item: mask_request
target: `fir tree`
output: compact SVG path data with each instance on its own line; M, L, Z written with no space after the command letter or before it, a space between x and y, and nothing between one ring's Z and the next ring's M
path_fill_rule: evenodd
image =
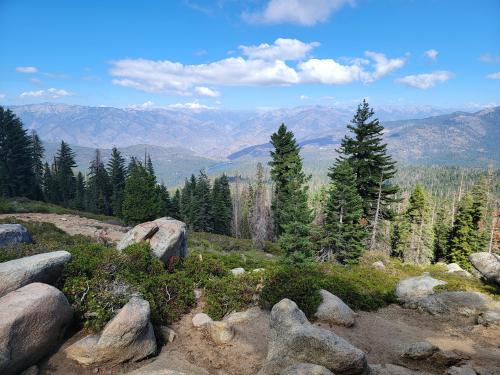
M488 188L486 179L483 175L473 187L471 191L472 201L472 224L474 231L473 248L474 248L473 252L478 252L485 251L488 243L488 234L486 230L485 220L488 202Z
M54 177L57 183L59 196L58 201L64 206L68 206L73 198L74 200L76 189L76 180L72 169L76 167L75 159L75 155L67 143L62 141L55 159L55 173Z
M354 171L356 179L356 186L359 194L363 201L364 217L373 224L378 218L389 219L393 216L390 207L391 203L397 202L395 195L398 191L398 187L391 184L390 180L396 173L395 163L387 152L387 146L383 142L383 127L376 118L372 119L374 112L364 99L347 128L353 133L345 136L338 151L340 155L338 160L348 160ZM377 212L378 217L374 218Z
M182 220L187 224L190 229L192 229L195 221L194 215L195 211L194 207L196 203L195 200L196 178L193 174L190 179L186 179L184 186L182 190L181 199L180 210Z
M0 195L11 197L16 196L30 196L33 189L33 183L35 179L33 172L31 148L31 144L30 139L23 128L21 122L11 110L0 107Z
M200 171L196 182L194 194L193 217L193 227L195 231L210 232L213 230L213 211L211 189L210 182L207 175L204 171Z
M129 166L129 174L125 183L123 207L122 208L122 215L126 222L130 224L135 224L156 219L160 214L160 207L158 197L156 193L156 185L153 177L141 163L134 159Z
M274 151L271 151L271 160L269 164L271 168L271 177L274 183L274 190L272 208L276 234L278 236L280 245L287 255L298 258L311 256L311 244L309 240L310 233L311 211L308 206L307 197L307 179L302 169L302 161L299 154L300 149L292 132L287 130L286 126L282 124L276 133L271 136L271 143L274 147Z
M436 215L436 220L434 226L434 253L435 261L444 261L447 257L447 245L450 228L448 224L448 215L444 207L440 207Z
M44 166L43 162L44 154L45 149L40 139L34 129L31 133L30 147L31 161L33 176L32 190L31 197L36 200L44 200L43 189L43 182Z
M475 236L473 224L473 201L470 194L465 194L460 203L458 211L456 215L450 235L449 240L448 258L449 262L457 263L466 268L470 268L470 264L468 258L474 251Z
M110 215L112 214L111 203L111 198L112 190L110 180L101 157L100 150L96 150L94 159L90 165L87 184L87 207L88 211L101 214Z
M177 188L171 200L171 215L174 219L181 220L182 220L181 213L181 191Z
M160 216L171 217L172 217L171 210L171 201L169 192L166 186L163 183L156 186L156 192L158 197L160 209Z
M57 183L52 172L54 168L51 168L47 162L44 164L43 185L43 191L44 199L49 202L54 203L58 201L59 194L58 191Z
M115 146L112 150L111 156L108 162L108 174L110 178L111 190L111 206L113 215L120 217L122 216L122 211L123 199L126 176L125 161L120 152L119 152Z
M82 173L78 172L76 179L76 192L74 202L74 208L81 211L85 209L86 205L86 196L85 181Z
M224 174L219 178L215 178L212 191L213 217L213 232L216 233L229 236L231 233L232 205L232 200L230 190L229 181L226 175Z
M360 223L363 213L363 202L356 189L356 181L353 169L347 161L339 161L330 170L329 177L331 181L326 203L323 235L321 257L326 260L331 260L335 259L343 263L357 263L364 250L364 240L367 234L366 227Z

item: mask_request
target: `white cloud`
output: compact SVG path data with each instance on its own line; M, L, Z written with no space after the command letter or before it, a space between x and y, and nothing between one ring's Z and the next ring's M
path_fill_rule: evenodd
M265 43L255 46L239 46L239 48L245 56L251 59L276 60L299 60L303 58L314 48L320 45L318 42L306 43L296 39L277 38L272 45Z
M397 83L401 83L409 86L421 89L428 89L434 87L437 83L441 83L451 79L454 75L453 73L446 71L433 71L435 72L414 75L410 75L398 78L396 80Z
M35 67L30 66L26 66L24 67L16 67L16 72L23 73L37 73L38 71L39 70Z
M135 109L149 109L153 107L155 103L149 100L141 104L133 104L129 106L128 107L128 108Z
M6 94L0 93L0 99L4 99L6 96Z
M125 59L111 62L110 74L114 77L113 84L148 92L161 93L172 93L189 97L194 92L199 95L215 96L216 91L208 88L212 85L221 86L286 86L306 83L333 84L346 84L357 80L368 84L404 66L406 58L387 58L384 54L370 51L365 52L366 58L351 58L342 63L333 59L311 59L303 60L307 53L319 43L306 43L293 39L277 39L272 45L266 44L255 46L239 46L245 56L231 57L205 64L189 65L167 60L157 61L142 59ZM302 60L302 61L292 64L284 60Z
M44 90L30 91L21 93L20 96L22 98L29 98L27 97L40 98L44 97L47 98L51 98L55 99L61 97L71 96L72 94L67 91L63 89L50 88L46 90Z
M500 72L497 72L489 74L485 77L492 80L496 80L500 79Z
M309 96L305 95L300 95L299 98L301 100L309 100Z
M197 95L207 97L219 97L220 95L220 93L218 91L211 89L207 87L201 86L197 86L199 87L195 87L195 91Z
M171 104L167 106L168 108L179 109L199 110L200 109L213 109L213 107L201 104L197 102L189 102L185 103L179 103Z
M425 51L424 54L426 57L433 61L436 61L436 59L439 53L438 51L434 49L432 49Z
M500 55L483 54L480 58L481 61L487 63L496 64L500 63Z
M285 23L290 23L305 26L311 26L325 21L329 18L331 14L340 9L347 4L354 5L354 0L270 0L264 8L260 11L243 13L243 19L250 23L276 24Z

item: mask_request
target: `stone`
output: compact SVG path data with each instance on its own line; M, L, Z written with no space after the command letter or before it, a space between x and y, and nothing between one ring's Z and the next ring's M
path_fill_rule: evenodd
M286 368L297 363L308 363L323 366L337 375L347 374L352 375L369 373L365 354L331 331L314 326L307 319L305 315L294 302L288 299L284 299L272 307L270 319L270 331L267 356L263 368L259 371L259 375L278 375Z
M187 231L186 224L180 221L168 217L164 217L151 221L140 224L129 230L118 244L116 248L120 251L133 244L143 241L148 241L154 255L167 265L170 263L172 257L184 258L187 254Z
M194 327L199 328L204 326L212 322L213 321L211 317L204 313L196 313L192 319L192 323Z
M455 292L443 292L431 295L413 302L409 304L409 307L426 311L433 315L454 314L458 314L463 316L472 317L476 316L489 310L495 310L498 304L486 295L478 292L471 292L457 291Z
M489 310L485 312L481 314L480 314L477 320L478 324L481 324L485 326L496 325L500 325L500 310Z
M25 227L19 224L0 224L0 247L5 247L12 246L17 244L26 243L30 243L33 241L31 236Z
M28 284L35 282L40 282L50 284L54 283L60 276L65 264L71 259L71 254L66 251L55 251L31 256L0 263L0 297L10 292Z
M230 323L226 321L213 321L207 324L207 328L208 326L208 331L212 340L218 345L222 345L227 343L231 341L235 335L234 330Z
M223 321L226 321L233 325L242 323L246 322L255 318L259 315L260 310L258 307L254 307L247 310L240 312L233 312L227 315L223 318Z
M432 294L434 293L434 287L446 284L446 282L431 277L428 273L424 273L422 276L412 277L404 279L399 281L396 287L396 295L400 301L405 302L409 302L414 301Z
M331 371L326 368L322 366L306 363L299 363L301 364L296 364L288 367L283 371L281 375L335 375Z
M380 270L385 270L386 268L383 262L381 261L377 261L373 263L372 262L372 267L373 267Z
M38 366L34 365L23 371L20 375L38 375L39 371Z
M417 342L405 347L402 353L403 357L415 360L425 359L430 357L440 349L438 347L426 341L421 342Z
M244 274L245 272L244 268L239 267L237 268L231 269L230 271L234 276L238 276Z
M5 375L18 373L37 363L42 358L49 353L59 344L65 333L67 328L72 324L73 312L71 307L63 293L54 287L43 283L32 283L9 293L0 298L0 373Z
M195 299L198 300L202 297L203 293L203 290L201 289L196 288L193 292L194 292Z
M126 305L120 309L116 315L111 321L107 323L100 335L90 335L73 344L65 350L68 357L83 365L104 364L116 364L129 361L135 362L156 353L156 341L152 325L150 321L150 307L148 302L138 297L132 297Z
M451 263L446 265L447 273L457 274L458 275L464 277L472 277L472 275L467 271L463 269L456 263Z
M355 322L355 315L354 311L347 306L341 299L327 291L322 289L320 292L322 299L322 301L315 314L315 316L319 321L347 327L351 327Z
M442 351L440 350L433 354L428 360L437 366L442 367L449 367L460 363L469 358L462 353L454 351Z
M492 367L487 367L489 368L483 367L478 367L474 366L474 369L478 375L500 375L500 366Z
M160 329L160 331L165 342L171 343L172 342L176 339L178 335L177 334L173 328L165 326L161 326Z
M370 365L371 371L371 375L431 375L430 373L421 371L417 371L406 368L401 366L390 364L384 364L382 365Z
M463 365L465 366L457 367L455 366L451 367L447 370L447 374L450 375L477 375L476 371L471 367L466 365Z
M481 274L483 278L490 282L500 285L500 255L493 253L481 252L477 252L479 253L474 253L469 256L469 260L477 271Z
M208 371L193 364L184 359L182 353L175 351L162 351L158 357L152 362L131 372L129 372L125 375L209 375Z

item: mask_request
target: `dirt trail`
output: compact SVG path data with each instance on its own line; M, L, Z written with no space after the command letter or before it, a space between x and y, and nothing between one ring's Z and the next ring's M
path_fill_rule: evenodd
M64 214L36 213L16 213L12 214L0 214L0 219L10 217L14 217L19 219L28 221L45 222L51 223L55 225L60 229L71 235L79 234L91 237L100 240L104 240L116 244L123 236L127 232L127 228L119 225L107 223L100 221L74 215Z

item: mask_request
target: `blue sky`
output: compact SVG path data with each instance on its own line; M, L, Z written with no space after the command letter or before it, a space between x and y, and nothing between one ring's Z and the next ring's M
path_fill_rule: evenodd
M303 105L350 105L367 96L374 105L430 105L444 107L475 108L490 104L500 105L500 1L390 0L311 0L213 1L134 1L0 0L0 104L19 104L52 102L123 107L132 106L247 108L280 107Z

